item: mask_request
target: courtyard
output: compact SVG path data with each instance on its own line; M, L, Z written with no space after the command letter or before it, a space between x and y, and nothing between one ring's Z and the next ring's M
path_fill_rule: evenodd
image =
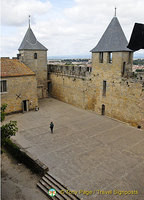
M83 110L52 98L46 98L39 102L40 111L34 111L16 114L7 116L5 121L16 120L18 123L19 132L15 136L11 137L13 141L18 144L29 153L46 165L49 169L49 173L64 185L71 191L75 191L81 199L91 200L95 199L100 200L121 200L144 200L144 189L143 191L144 181L144 131L130 126L126 124L110 118L96 114L95 112ZM54 123L54 134L50 133L49 125L52 120ZM131 191L129 194L116 192L117 191ZM94 194L89 194L83 191L92 191ZM113 193L106 194L108 191Z

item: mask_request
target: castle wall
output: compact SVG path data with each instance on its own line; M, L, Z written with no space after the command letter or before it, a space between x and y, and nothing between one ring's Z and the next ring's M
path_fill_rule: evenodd
M34 76L23 76L19 77L12 77L2 78L2 80L7 80L7 92L1 93L2 98L1 99L1 104L7 104L6 112L9 113L13 112L22 111L23 109L23 108L22 104L23 100L28 100L28 104L29 110L34 109L35 109L36 106L38 106L37 89L36 85L37 87L36 77Z
M32 71L36 73L37 84L38 88L38 98L43 98L47 97L47 51L43 51L37 50L38 51L32 50L21 50L20 53L21 54L20 58L19 58L21 62L22 62L29 67ZM37 59L34 59L34 53L37 53Z
M106 106L105 107L105 115L114 118L118 119L122 121L127 122L134 126L141 125L144 129L144 109L143 111L144 103L144 87L143 80L140 80L134 77L132 78L121 77L121 70L122 64L126 59L127 63L128 63L126 54L118 53L113 56L113 62L109 64L105 64L101 65L98 61L97 55L93 55L93 67L92 72L81 76L77 74L78 69L71 74L71 69L66 73L65 67L53 67L50 72L50 77L52 84L51 88L51 92L52 96L60 100L82 108L91 110L95 111L99 114L103 113L102 112L102 105ZM103 80L107 81L106 82L106 92L103 96ZM128 64L128 69L132 66ZM105 54L105 62L107 59ZM99 64L99 67L96 65Z

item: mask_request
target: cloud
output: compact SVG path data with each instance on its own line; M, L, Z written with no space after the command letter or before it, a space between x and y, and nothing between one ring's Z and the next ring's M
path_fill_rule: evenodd
M114 15L114 11L115 5L117 8L117 15L123 25L123 27L131 28L137 20L137 22L139 22L143 23L143 14L144 1L142 0L137 0L135 3L135 0L116 0L118 1L112 0L108 0L110 1L105 0L101 1L102 0L75 0L76 5L70 8L66 8L64 12L67 18L72 21L76 24L84 23L86 24L90 24L91 26L95 26L95 30L97 30L97 26L104 26L108 25L111 19Z
M29 13L32 14L32 21L31 26L34 33L39 41L45 46L49 49L48 56L71 55L80 55L82 54L87 55L92 48L95 47L98 42L103 34L114 15L114 7L117 6L117 15L121 25L128 40L129 40L135 22L143 23L143 14L144 0L137 0L137 2L134 0L108 0L110 1L104 0L74 0L73 4L71 0L67 1L66 6L61 5L66 1L55 0L54 2L49 0L44 1L36 0L23 0L19 1L15 0L7 1L9 0L3 0L4 6L10 14L3 13L3 22L6 26L4 28L8 30L6 35L3 37L9 37L8 41L5 38L5 44L3 44L4 50L5 57L10 55L10 51L6 50L11 42L12 45L12 39L14 42L13 51L11 46L11 55L14 51L14 47L17 50L23 38L28 26L28 17ZM12 32L9 27L13 27L14 31ZM68 2L70 2L70 7Z
M45 1L43 2L39 0L3 0L1 5L2 9L1 8L2 13L1 16L2 24L4 25L13 26L17 26L22 25L26 23L29 15L43 15L48 12L48 11L52 6L50 2L49 1Z

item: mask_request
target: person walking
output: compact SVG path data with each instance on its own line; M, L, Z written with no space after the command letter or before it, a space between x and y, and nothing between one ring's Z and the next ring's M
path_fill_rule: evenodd
M53 133L54 123L52 121L50 124L51 133Z

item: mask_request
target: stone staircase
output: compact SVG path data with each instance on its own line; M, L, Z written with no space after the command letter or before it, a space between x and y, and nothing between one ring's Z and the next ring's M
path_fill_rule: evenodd
M38 187L47 195L48 199L53 200L80 200L80 198L79 198L74 194L69 194L68 189L64 186L58 181L47 172L45 174L37 184ZM51 189L52 188L56 190L56 195L54 196L53 197L48 194L49 189Z

